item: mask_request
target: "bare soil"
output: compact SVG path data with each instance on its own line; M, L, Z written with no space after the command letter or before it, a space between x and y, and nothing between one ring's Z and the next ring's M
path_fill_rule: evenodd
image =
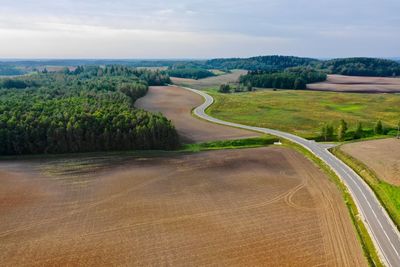
M204 89L213 87L217 87L222 84L233 83L237 82L240 76L243 75L247 74L247 71L243 70L233 70L231 73L215 76L202 79L194 80L196 79L190 79L171 77L172 82L177 85L181 86L185 86L197 89Z
M395 138L391 138L389 139L374 140L368 141L351 143L343 146L341 148L344 152L359 160L367 166L377 174L379 178L391 184L400 186L400 140Z
M347 76L340 75L329 75L325 82L309 84L307 86L308 89L320 91L352 92L365 93L400 93L400 78L374 77Z
M0 261L2 266L198 266L206 265L239 266L367 266L346 207L336 186L316 167L302 155L290 149L279 147L269 147L256 149L224 150L191 154L173 153L163 153L157 156L135 156L123 154L83 154L49 158L35 157L0 161ZM180 122L180 116L188 116L191 107L203 101L196 95L178 88L150 88L150 108L159 108L177 122L178 130L197 140L222 137L230 128L221 130L214 128L218 126L188 117ZM157 93L160 97L151 96Z
M207 265L242 266L367 266L344 203L335 185L317 168L300 154L287 148L269 147L266 148L217 151L192 154L172 154L156 157L130 157L103 170L102 166L116 158L105 155L96 157L12 160L0 162L0 204L0 261L2 266L199 266Z
M150 87L147 95L140 99L135 104L136 107L155 112L160 112L173 122L183 142L188 143L209 141L216 140L235 139L259 136L257 133L234 128L210 123L196 118L191 115L191 110L204 102L203 98L198 95L181 88L175 87Z

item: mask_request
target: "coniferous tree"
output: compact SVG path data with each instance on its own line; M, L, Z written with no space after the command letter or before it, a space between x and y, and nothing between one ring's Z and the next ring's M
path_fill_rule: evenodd
M338 131L337 135L338 139L338 141L344 141L345 139L346 134L348 129L347 124L343 119L341 120L340 121L339 126L337 130Z

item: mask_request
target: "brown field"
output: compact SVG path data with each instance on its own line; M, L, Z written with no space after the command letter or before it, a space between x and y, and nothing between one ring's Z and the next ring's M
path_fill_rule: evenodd
M400 186L400 140L393 138L389 139L385 139L366 141L347 144L342 146L341 149L346 153L359 160L367 166L377 174L378 174L379 178L389 183Z
M328 75L327 81L319 83L308 84L307 88L312 90L323 91L351 92L368 93L400 93L400 78L374 77L343 76L341 75Z
M200 89L204 89L218 86L222 84L231 83L237 82L240 76L245 74L248 72L244 70L233 70L232 73L225 74L206 78L197 80L191 79L179 78L171 77L172 82L177 85L191 87L191 88Z
M48 158L36 157L0 161L0 261L2 266L199 266L207 265L238 266L368 266L339 190L323 173L302 155L288 148L272 147L191 153L164 152L154 157L149 153L87 154ZM158 105L177 122L177 130L196 140L223 137L224 131L211 124L188 117L186 125L179 117L188 115L191 107L202 101L195 95L178 88L150 88L151 109ZM151 94L161 94L159 99Z
M194 118L191 114L192 109L205 101L198 95L177 87L150 87L149 91L146 96L138 100L135 104L136 107L142 108L150 111L163 113L168 118L171 120L177 129L182 141L187 143L209 141L215 140L234 139L258 136L259 134L252 132L215 124L212 124L205 121Z
M117 163L114 158L106 155L46 159L29 159L0 162L0 261L2 266L198 266L206 265L247 266L367 266L344 203L335 185L312 164L300 154L287 148L269 147L254 149L229 150L188 154L171 154L155 157L128 157Z

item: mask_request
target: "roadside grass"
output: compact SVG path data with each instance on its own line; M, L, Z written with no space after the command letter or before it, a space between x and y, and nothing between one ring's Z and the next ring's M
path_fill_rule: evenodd
M332 153L342 160L344 162L363 178L374 192L387 211L399 230L400 230L400 186L396 186L386 182L378 178L379 177L374 171L370 169L364 164L358 160L341 150L340 147L336 147L331 149Z
M232 140L213 141L204 143L186 144L181 148L181 151L188 152L194 152L212 150L229 149L250 148L261 147L265 146L270 145L279 140L278 138L270 135L264 135L259 137L242 139Z
M361 122L367 136L373 135L373 127L378 120L381 120L387 129L395 128L399 120L400 106L400 94L364 94L329 92L319 92L299 90L279 90L275 91L268 89L264 89L253 92L224 94L217 92L217 87L207 89L208 93L213 96L215 101L213 105L207 109L207 113L211 116L225 120L248 125L271 128L293 133L306 138L315 139L320 136L322 126L326 123L331 123L336 127L342 118L349 124L349 135L354 132L358 122ZM393 130L388 134L393 135Z
M287 140L282 140L283 145L293 149L301 153L311 161L324 172L326 173L335 184L340 191L350 214L351 219L356 230L358 239L360 241L364 254L368 261L369 266L380 267L384 266L381 261L378 255L377 251L373 242L365 225L360 216L359 212L355 203L352 197L347 188L342 181L330 167L326 164L319 158L303 147L297 144Z

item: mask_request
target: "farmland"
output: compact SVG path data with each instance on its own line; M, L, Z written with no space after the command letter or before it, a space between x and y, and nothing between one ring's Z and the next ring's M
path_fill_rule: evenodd
M235 139L247 137L254 137L259 135L259 134L224 126L213 124L194 118L191 114L191 109L203 103L203 99L198 95L189 92L176 87L150 87L147 95L136 102L135 106L153 112L160 112L166 116L171 120L177 129L182 141L186 143L200 142L227 139Z
M399 155L400 149L400 140L392 138L391 139L373 140L361 142L350 143L334 149L334 153L343 160L363 177L366 182L370 185L389 212L395 223L400 227L400 181L399 177L400 159Z
M158 265L166 263L176 266L217 264L222 265L289 265L366 266L366 261L341 195L335 184L313 164L299 153L286 147L272 147L212 151L195 153L181 152L130 152L86 154L45 158L32 156L16 159L5 159L0 162L1 201L0 216L6 219L0 220L0 261L7 265L24 265L42 266L62 264L71 265ZM165 115L172 120L184 115L201 100L185 94L183 89L168 87L151 87L146 104L147 109L155 109L161 106ZM188 133L194 143L202 140L222 138L220 130L212 127L225 127L201 121L203 132L196 136L198 125L188 119L186 124L176 122L177 133ZM251 136L255 133L243 131L239 133L228 132L232 137L236 134ZM188 102L170 96L178 93L187 98ZM185 103L177 107L177 101ZM159 94L159 99L150 93Z
M373 77L346 76L340 75L328 75L327 81L318 83L308 84L307 88L311 90L322 91L350 92L367 93L400 93L400 78Z
M365 261L345 206L335 185L303 156L289 149L272 147L255 149L227 150L189 154L175 154L171 152L163 156L129 156L125 158L96 154L88 156L45 159L26 158L20 161L2 161L1 184L0 261L6 265L54 266L58 264L71 265L159 265L167 262L173 266L214 264L229 265L261 265L265 264L298 266L319 265L366 266Z
M191 79L176 78L172 77L171 80L174 84L181 86L185 86L197 89L203 89L218 86L221 84L228 83L233 83L237 82L240 76L246 74L247 72L248 71L240 70L232 70L231 73L219 75L212 77L197 80Z
M400 140L393 138L388 139L374 140L369 141L361 142L350 143L342 146L342 150L353 157L361 161L379 175L380 178L385 181L394 185L400 186Z
M349 124L350 130L354 130L357 122L363 123L363 127L371 129L377 120L381 120L388 127L395 127L399 121L400 103L400 95L396 94L358 94L352 93L318 92L295 90L281 90L275 91L267 89L249 93L220 94L215 90L208 90L215 100L215 104L207 110L210 115L225 120L250 125L272 128L294 133L304 137L313 138L320 135L320 129L324 123L330 123L337 124L340 119L346 120Z

